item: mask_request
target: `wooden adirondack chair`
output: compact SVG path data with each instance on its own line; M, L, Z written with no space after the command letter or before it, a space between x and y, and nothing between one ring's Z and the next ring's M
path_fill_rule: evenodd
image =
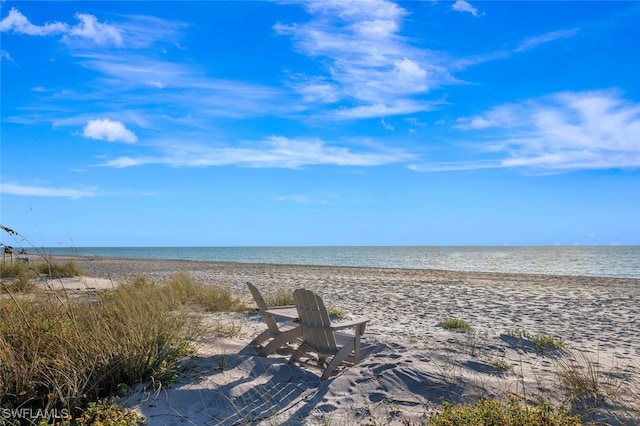
M259 345L270 339L272 339L258 351L258 356L266 356L275 351L279 348L288 343L292 343L302 337L302 328L296 324L291 323L278 325L274 317L266 312L268 310L280 309L294 307L292 306L287 306L269 307L262 296L258 289L250 283L246 283L257 306L258 311L261 313L267 325L267 329L251 341L251 345Z
M299 323L302 328L303 342L292 356L289 362L293 362L299 360L301 356L310 351L318 354L319 365L323 364L329 356L333 357L322 374L321 378L326 379L344 361L351 356L354 364L358 363L361 357L360 350L361 344L360 339L365 330L367 319L363 317L350 321L340 322L332 325L326 308L321 298L312 291L304 289L298 289L294 291L294 300L299 316ZM353 334L343 333L336 331L349 328L356 328Z

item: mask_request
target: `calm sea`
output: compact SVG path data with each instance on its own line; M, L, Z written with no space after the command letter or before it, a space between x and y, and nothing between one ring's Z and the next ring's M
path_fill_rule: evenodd
M106 247L46 248L45 252L51 254L69 254L134 258L171 259L254 263L377 267L423 269L436 269L458 271L498 272L640 278L640 246L570 246L485 247L377 246L340 247Z

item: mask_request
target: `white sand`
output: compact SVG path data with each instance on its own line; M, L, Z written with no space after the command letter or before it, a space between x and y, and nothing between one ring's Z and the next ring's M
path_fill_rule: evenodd
M240 335L232 339L204 337L197 341L198 355L185 361L185 369L175 384L150 393L141 391L126 398L125 404L142 412L152 425L175 424L215 425L220 424L360 424L374 421L378 424L403 424L422 421L444 401L467 402L486 395L503 398L513 395L530 401L549 400L556 405L568 404L566 394L558 385L558 362L583 353L596 367L602 390L617 388L616 396L607 398L607 404L583 410L584 417L606 424L640 424L640 280L578 277L385 269L263 265L205 262L77 258L82 267L100 280L86 281L88 287L109 287L126 276L143 275L161 282L176 272L187 272L201 282L227 286L252 304L245 282L250 281L265 293L270 289L306 287L317 291L328 305L371 318L363 340L365 357L359 365L341 368L329 380L319 381L320 370L312 365L287 364L290 347L266 358L258 357L248 342L266 328L260 316L243 314L209 314L205 321L231 323L241 326ZM553 336L567 343L568 351L538 353L529 340L522 341L506 334L514 328ZM476 329L472 334L449 332L437 324L446 317L463 318ZM500 374L494 366L505 363L512 368Z

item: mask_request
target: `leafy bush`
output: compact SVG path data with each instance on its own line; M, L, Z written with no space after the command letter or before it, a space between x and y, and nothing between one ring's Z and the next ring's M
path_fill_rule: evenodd
M469 333L473 331L473 327L469 323L462 319L456 318L445 318L444 320L440 321L439 325L444 328L450 331L457 332L462 332Z
M508 331L505 335L518 339L520 344L528 342L533 345L538 352L545 352L550 350L555 351L566 348L566 343L562 340L551 335L540 333L532 335L524 330L516 328Z
M331 320L339 320L348 318L349 316L348 312L345 311L341 309L333 307L327 307L327 311Z
M431 418L429 422L431 426L536 426L542 425L549 426L579 426L581 422L579 416L573 416L563 410L558 410L548 403L533 406L521 402L512 397L505 405L493 399L483 399L472 405L459 405L444 403L442 412Z
M545 352L549 350L560 350L566 347L566 343L560 339L554 337L550 335L538 333L530 337L531 341L539 352Z

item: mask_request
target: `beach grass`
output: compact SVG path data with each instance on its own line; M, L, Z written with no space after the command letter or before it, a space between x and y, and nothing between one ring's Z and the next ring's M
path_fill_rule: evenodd
M560 384L569 402L576 408L591 407L596 407L608 402L614 402L621 388L624 387L627 376L605 371L595 359L594 361L589 354L579 351L571 351L567 356L556 360L556 374Z
M122 283L116 289L102 291L95 300L62 299L52 292L45 292L33 297L16 293L0 300L0 406L4 408L67 409L72 417L94 405L119 391L141 383L163 384L172 381L177 376L177 362L192 352L194 347L189 341L194 328L190 326L198 318L186 313L194 306L199 306L208 311L237 311L245 308L240 298L234 297L228 289L200 284L184 274L178 274L166 283L158 284L143 277L137 277ZM104 410L112 410L109 404L103 404Z
M46 260L34 263L25 262L18 259L13 263L4 263L0 264L0 279L3 279L3 284L1 292L6 291L28 292L34 290L38 281L44 278L68 278L81 276L85 274L81 267L75 262L71 261L62 263Z
M289 290L281 288L277 288L267 292L264 297L267 305L270 307L294 305L293 292Z

